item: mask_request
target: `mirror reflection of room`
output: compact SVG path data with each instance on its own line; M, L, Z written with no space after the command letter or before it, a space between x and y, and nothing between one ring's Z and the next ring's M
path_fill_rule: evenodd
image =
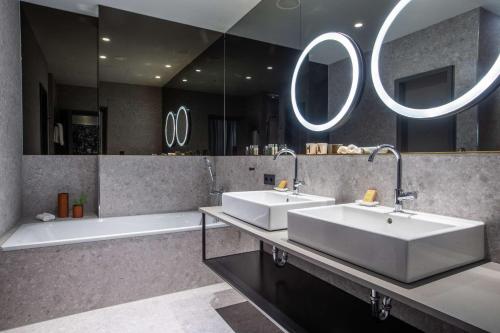
M49 154L64 154L93 155L99 153L99 144L97 98L97 65L96 61L97 47L97 18L21 2L23 78L23 146L24 154L30 155Z
M223 40L221 33L191 26L101 6L99 20L99 101L100 109L103 114L103 153L113 155L187 154L192 155L209 154L209 118L217 116L223 119ZM177 121L178 111L181 106L189 109L190 123L194 128L189 134L185 132L187 123L182 113ZM165 130L166 118L170 112L174 113L179 127ZM170 148L165 137L168 132L174 134L176 129L183 138L175 141ZM174 126L171 121L167 126Z
M500 93L496 91L480 103L460 112L433 119L416 119L397 114L384 103L375 90L371 76L372 49L380 27L397 0L373 1L355 0L344 6L328 0L290 1L262 0L227 31L216 31L103 6L94 17L30 4L22 3L24 154L195 155L255 155L272 154L283 148L290 148L301 154L363 154L382 142L393 144L402 152L467 152L500 150ZM420 0L411 2L398 16L389 29L381 50L379 65L383 89L397 102L408 107L422 109L435 107L455 100L471 89L492 66L500 49L500 20L498 7L486 0ZM328 31L349 35L362 51L365 67L361 97L344 121L333 129L317 132L306 129L296 116L291 101L292 73L301 54L311 41ZM323 124L335 118L345 103L351 87L353 66L345 48L336 41L325 41L314 47L306 56L300 67L295 91L297 106L305 120L313 124ZM170 111L176 117L180 106L189 109L189 130L185 145L167 144L165 128Z
M253 140L246 140L248 130L240 128L237 149L229 149L228 154L242 154L249 145L259 145L261 155L266 145L275 143L285 144L301 153L317 153L320 146L328 144L327 153L334 153L342 146L346 147L342 153L361 153L382 142L396 145L402 152L449 152L492 151L500 149L499 125L500 113L500 92L494 93L480 104L469 108L460 113L433 119L415 119L401 116L389 109L376 94L371 78L371 52L380 27L396 1L367 2L359 0L350 2L348 6L331 1L314 0L310 1L297 1L297 6L283 10L272 1L262 1L242 20L230 30L228 40L235 35L243 38L249 49L257 49L253 44L268 43L268 49L289 49L291 64L286 67L282 88L273 88L260 84L256 93L280 95L279 106L284 111L269 119L269 107L264 102L256 114L256 103L249 100L234 108L228 102L227 115L237 114L238 110L248 110L242 122L252 125ZM498 7L487 1L422 0L413 2L405 8L390 28L384 41L379 66L384 87L395 100L409 107L423 109L443 105L461 96L472 88L493 65L500 50L500 21ZM320 132L302 131L289 103L292 69L300 53L311 41L322 33L336 31L350 35L364 52L366 81L360 102L343 125L330 131ZM296 92L298 105L305 119L314 124L321 124L335 117L347 98L352 80L352 64L346 52L339 43L328 41L317 45L307 56L300 69ZM237 62L230 56L242 47L227 43L227 72L230 76ZM242 54L241 59L246 63L255 63L258 58ZM253 120L257 113L268 127L257 126ZM301 29L283 31L286 22ZM251 80L265 80L265 73L258 73ZM265 68L269 65L264 60L254 67ZM279 133L276 137L269 137L269 133ZM228 82L228 94L232 87Z

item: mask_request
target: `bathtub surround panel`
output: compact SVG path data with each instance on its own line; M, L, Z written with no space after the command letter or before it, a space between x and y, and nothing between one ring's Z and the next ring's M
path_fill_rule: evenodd
M209 205L209 177L203 157L132 156L99 156L99 169L100 213L102 217L162 213L168 212L196 210L200 207Z
M45 155L25 155L23 158L23 184L22 188L23 196L23 213L24 217L33 217L38 214L44 212L57 213L57 195L60 191L69 193L69 203L71 210L73 200L77 199L83 192L87 197L87 202L84 207L84 211L86 215L97 214L97 156L69 156L55 155L49 156Z
M160 235L103 241L6 252L0 252L0 287L2 294L0 301L0 330L19 326L104 307L212 284L221 281L201 262L201 234L199 230ZM256 250L259 246L255 240L232 228L207 229L207 243L209 256L220 256L239 252Z
M20 6L18 1L12 0L5 0L0 2L0 48L2 52L0 59L0 178L0 236L18 221L21 215L22 197L21 198L22 178L21 169L23 148L22 144L23 140L22 135L23 131L22 106L21 48L20 41L21 28L20 23Z
M500 154L404 154L403 159L403 190L417 190L420 194L417 200L405 204L405 208L424 212L484 221L487 229L487 254L492 261L500 262L500 175L497 170L500 163ZM307 157L299 156L299 171L298 178L305 181L303 192L335 198L337 203L349 203L362 198L367 188L374 187L378 190L378 199L383 205L394 206L393 194L396 180L396 161L392 155L379 156L374 163L369 163L366 156L323 156ZM259 185L264 173L276 174L276 179L285 178L292 182L293 159L273 161L273 157L216 157L216 164L219 186L224 186L226 191L265 190L266 185ZM249 167L255 167L255 171L249 171Z

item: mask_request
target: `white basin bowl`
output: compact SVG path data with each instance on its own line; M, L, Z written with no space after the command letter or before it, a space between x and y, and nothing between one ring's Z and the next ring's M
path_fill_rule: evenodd
M234 192L224 193L222 197L222 204L223 212L244 221L270 231L283 229L287 229L287 214L288 210L293 209L331 205L335 204L335 199L305 194L294 195L290 192L283 193L275 191L250 191L248 192Z
M484 259L484 222L407 211L403 213L394 213L391 207L362 207L356 204L341 205L288 211L288 231L289 239L403 282L409 283L464 265Z

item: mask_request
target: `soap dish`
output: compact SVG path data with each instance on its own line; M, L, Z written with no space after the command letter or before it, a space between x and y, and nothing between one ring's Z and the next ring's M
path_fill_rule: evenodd
M370 202L366 202L362 200L356 200L355 203L360 205L362 206L371 207L375 207L379 205L379 203L378 201Z
M274 191L275 190L279 192L288 192L289 190L288 188L284 188L274 187Z

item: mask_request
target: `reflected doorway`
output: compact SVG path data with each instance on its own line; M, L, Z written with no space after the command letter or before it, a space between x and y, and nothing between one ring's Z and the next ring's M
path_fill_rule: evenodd
M456 150L456 116L451 116L434 119L414 119L401 116L398 116L398 148L403 152L447 152ZM446 104L454 99L454 66L448 67L400 79L395 81L396 96L399 102L406 106L416 108L428 108Z

